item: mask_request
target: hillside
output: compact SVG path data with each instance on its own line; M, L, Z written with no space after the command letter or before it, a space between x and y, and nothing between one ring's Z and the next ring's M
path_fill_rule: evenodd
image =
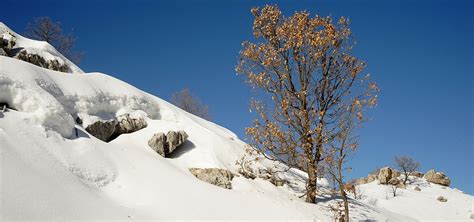
M233 133L222 127L188 113L163 100L134 87L109 75L100 73L85 73L46 43L23 38L0 22L0 36L12 35L16 40L16 46L68 66L69 73L55 71L8 56L0 56L0 104L8 104L9 108L0 114L1 181L0 200L0 218L4 221L27 220L188 220L260 220L283 221L332 221L333 212L327 207L338 200L329 195L329 183L323 178L319 182L322 191L318 204L307 204L302 197L306 179L304 172L294 169L276 175L285 183L277 185L270 180L260 176L254 179L246 178L239 173L239 166L235 163L245 155L246 144ZM414 184L400 191L399 197L387 197L387 186L375 182L359 185L364 194L361 200L351 199L351 217L355 220L398 221L468 221L474 210L474 197L463 193L458 190L429 183L420 178L414 178ZM127 113L131 118L144 120L147 127L128 133L124 133L109 142L100 141L86 129L94 123L119 120ZM149 141L155 134L182 130L188 135L187 140L170 155L164 157L150 148ZM190 172L189 168L217 168L232 172L231 189L225 189L199 180ZM261 172L272 166L283 169L285 167L268 160L261 160L253 166L255 172ZM439 202L436 198L441 195L447 198L448 202ZM421 186L422 191L412 191L415 185Z

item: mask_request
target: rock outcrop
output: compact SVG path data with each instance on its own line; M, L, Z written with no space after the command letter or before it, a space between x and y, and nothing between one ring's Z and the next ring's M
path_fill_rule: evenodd
M156 152L161 155L161 156L166 157L170 154L178 147L185 142L188 137L187 133L184 131L180 131L176 132L174 131L170 131L165 135L164 133L160 133L154 134L154 136L148 141L148 145Z
M69 67L65 64L60 64L60 63L57 59L51 60L45 60L44 58L37 54L28 53L26 50L22 50L14 56L16 58L20 60L25 61L38 66L52 70L63 72L67 72L69 71Z
M117 120L111 120L109 121L98 121L86 127L85 130L92 135L97 138L105 142L109 142L111 138L115 131L115 128L117 124Z
M87 126L85 130L95 137L105 142L109 142L123 134L130 133L137 131L146 127L147 125L146 121L142 118L133 118L128 114L124 115L120 116L119 115L118 120L98 121L88 126Z
M414 171L416 172L412 172L408 175L417 177L421 178L425 175L424 174L418 171Z
M425 179L429 182L437 184L444 186L449 186L451 182L449 178L443 173L441 172L437 172L434 170L430 170L422 177Z
M37 54L31 53L24 49L20 47L14 48L16 44L16 38L12 33L6 32L0 35L0 56L6 56L14 58L45 68L52 70L63 72L69 72L70 68L65 64L61 64L57 59L51 60L46 60L41 56Z
M388 183L393 176L393 170L389 167L383 167L385 168L381 168L377 177L381 184L388 184Z
M232 189L232 185L231 182L234 176L230 171L224 169L214 168L190 168L189 171L198 179L211 184L227 189Z

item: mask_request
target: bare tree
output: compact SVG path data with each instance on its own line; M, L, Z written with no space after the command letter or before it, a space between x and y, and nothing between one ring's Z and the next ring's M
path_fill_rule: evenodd
M390 195L391 193L393 197L396 197L398 195L398 191L399 187L398 185L390 185L389 188Z
M347 110L348 104L356 103L362 107L371 107L376 101L374 94L365 94L367 87L372 92L379 91L375 83L369 83L368 76L364 77L360 74L366 64L351 55L352 43L348 20L342 17L335 23L330 17L310 17L309 13L304 11L296 13L289 17L284 17L281 12L276 6L267 5L261 9L255 7L251 10L254 16L253 32L257 42L244 42L240 55L240 59L235 71L247 78L247 82L253 87L261 90L268 99L261 101L254 100L251 105L258 115L253 126L246 129L246 133L252 145L269 158L282 162L291 167L299 167L304 166L308 176L306 187L306 201L312 203L316 202L318 167L325 156L325 148L332 138L339 119ZM362 113L357 113L358 118L363 118Z
M408 156L403 156L399 157L396 157L394 158L395 164L398 169L403 172L405 176L404 177L403 183L405 186L407 182L410 174L416 171L420 168L420 163L416 161L412 158Z
M208 112L208 106L203 104L198 97L194 96L190 91L188 88L179 91L172 94L171 102L175 105L184 110L195 115L208 120L212 120Z
M339 188L339 192L343 200L345 221L349 221L349 209L348 196L346 191L354 193L354 198L358 199L358 193L356 189L356 185L354 181L348 182L349 183L344 182L344 171L352 168L346 168L345 164L349 157L355 152L358 147L358 142L354 130L356 126L362 123L364 119L360 119L358 116L364 112L364 106L359 105L358 98L352 101L355 102L349 104L339 120L336 130L335 137L329 142L327 151L328 155L325 159L326 165L329 169L327 171L336 182Z
M76 39L73 34L64 34L60 23L54 21L49 17L39 17L34 19L34 22L28 23L24 34L28 37L36 40L45 41L49 43L53 46L62 54L70 60L77 64L83 56L82 52L73 51L75 44Z

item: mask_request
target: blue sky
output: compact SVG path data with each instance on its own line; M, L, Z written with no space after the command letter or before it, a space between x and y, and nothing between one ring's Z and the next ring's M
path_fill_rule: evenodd
M88 72L97 71L109 74L164 99L169 99L173 92L188 87L208 105L214 121L232 130L242 138L244 128L250 124L254 114L249 113L249 99L253 94L234 71L242 40L252 40L252 17L249 8L267 3L277 4L287 16L298 10L307 10L313 15L347 16L352 20L351 28L358 43L353 53L368 63L366 72L371 74L381 88L379 104L372 114L371 119L360 132L361 145L359 150L349 163L353 168L350 178L363 176L376 167L391 164L395 155L410 155L422 163L422 172L433 168L445 172L452 180L452 186L474 194L473 94L474 54L474 7L472 1L328 1L195 1L50 1L21 1L7 0L2 3L0 20L21 34L29 21L38 16L48 16L61 22L66 31L73 30L78 39L77 48L87 52L80 66Z

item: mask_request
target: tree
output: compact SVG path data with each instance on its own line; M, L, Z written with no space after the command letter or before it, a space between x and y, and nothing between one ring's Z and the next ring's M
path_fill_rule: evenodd
M408 180L410 174L416 171L420 168L420 163L416 161L412 158L408 156L403 156L399 157L395 157L394 159L396 167L397 168L404 173L404 175L403 184L406 185L406 183Z
M83 52L77 52L73 51L75 44L76 39L73 34L64 34L60 23L54 21L49 17L36 17L32 23L28 23L25 31L25 35L30 38L41 41L45 41L49 43L59 51L63 55L75 63L79 63L83 55Z
M348 196L345 190L352 191L356 199L357 194L356 192L355 183L345 183L343 171L346 169L345 164L350 155L357 149L358 145L356 136L354 136L354 129L357 124L357 114L361 110L358 110L359 106L354 103L348 108L348 110L339 121L337 132L334 139L329 143L328 154L325 160L326 164L328 166L328 172L336 182L339 189L339 192L343 200L344 212L344 221L349 221L349 209Z
M198 98L191 93L189 89L188 90L187 88L180 91L176 92L172 94L171 102L178 107L188 112L207 120L210 120L211 118L208 112L208 106L203 104L202 103L199 98Z
M333 139L339 120L347 110L348 104L355 104L362 109L375 105L378 89L375 83L370 83L368 76L361 76L365 63L350 54L353 44L348 20L342 17L336 23L329 17L311 17L307 11L297 12L289 17L284 17L277 6L267 5L261 9L255 7L251 11L254 16L253 31L256 42L243 42L239 60L235 72L245 77L249 85L263 92L263 100L252 100L252 107L258 114L251 127L246 128L246 133L251 144L268 158L282 162L291 167L304 167L308 176L306 187L306 202L316 203L318 167L324 158L327 144ZM364 118L363 113L355 113L360 120ZM366 94L368 88L371 93Z

